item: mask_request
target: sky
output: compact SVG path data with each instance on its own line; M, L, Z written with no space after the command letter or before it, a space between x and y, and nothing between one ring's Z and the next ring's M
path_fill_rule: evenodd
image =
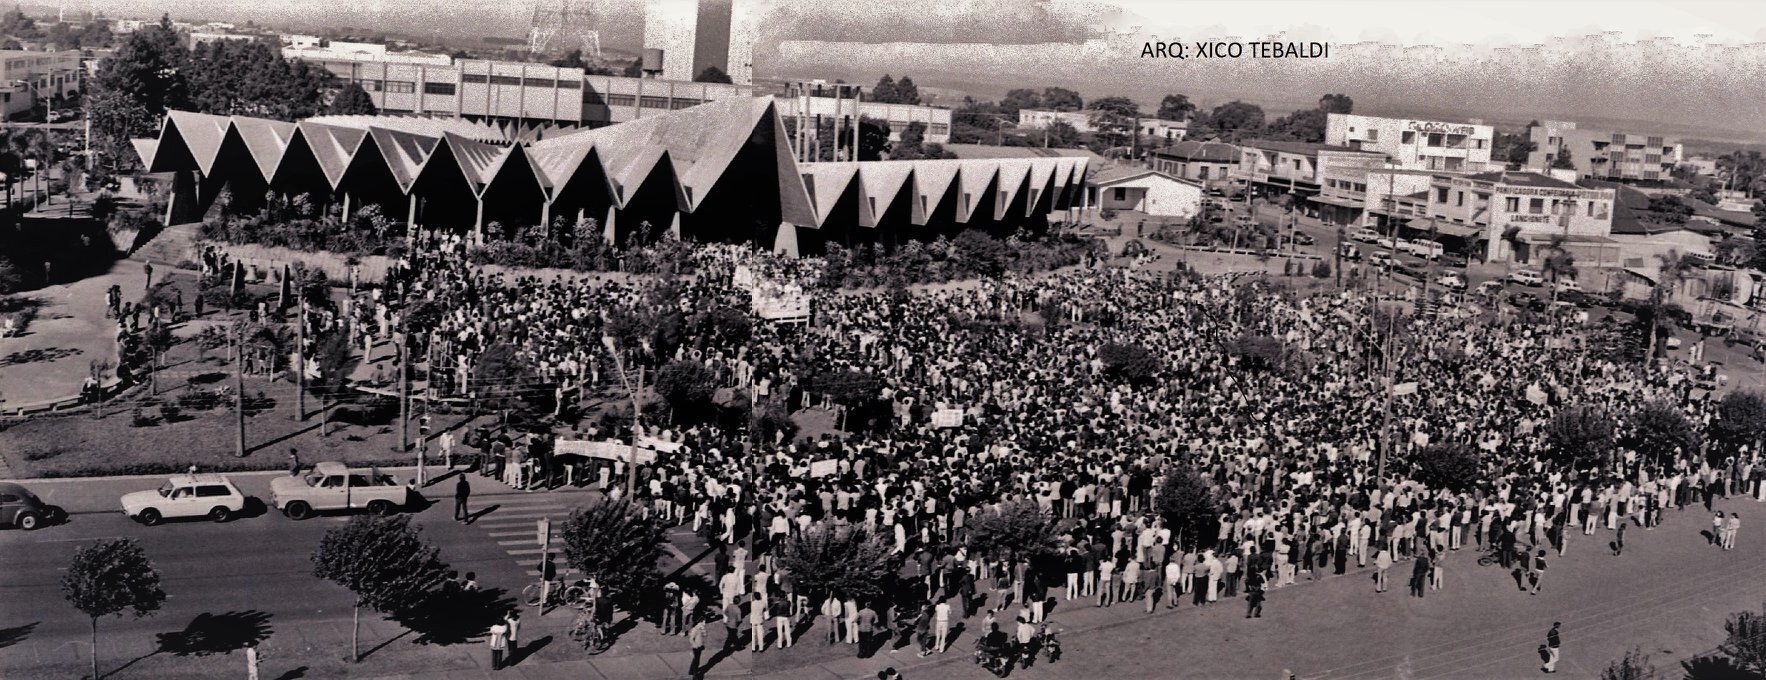
M755 52L756 75L841 77L867 83L887 71L925 82L997 97L1007 87L1073 86L1088 97L1122 93L1151 106L1170 91L1213 105L1238 98L1257 102L1274 112L1310 105L1326 92L1349 93L1363 112L1382 113L1442 109L1501 119L1570 116L1669 122L1766 136L1766 1L1758 0L1117 0L764 0L773 5ZM533 1L488 3L438 0L88 0L109 13L280 22L292 20L452 36L523 36ZM1286 40L1330 42L1331 56L1322 60L1148 60L1139 56L1145 41L1259 40L1276 35ZM574 0L591 6L602 22L602 44L629 50L641 46L643 0Z

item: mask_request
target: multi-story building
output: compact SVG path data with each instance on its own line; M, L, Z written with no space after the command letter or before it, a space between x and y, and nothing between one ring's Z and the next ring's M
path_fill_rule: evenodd
M727 74L735 84L747 85L752 83L752 61L753 43L758 38L761 4L758 0L648 0L645 7L644 47L662 51L661 78L669 80L690 81L712 66Z
M50 99L57 95L63 96L80 90L81 78L81 52L76 50L50 52L19 50L0 50L0 109L6 119L30 110L37 105L40 99Z
M446 55L389 51L384 45L334 42L323 48L283 48L284 56L319 64L345 81L360 84L383 114L479 119L493 119L597 127L718 100L757 95L752 86L584 74L582 69L553 67L539 64L482 60L455 60ZM887 122L895 140L914 121L926 125L925 142L948 143L952 112L945 108L860 101L856 106L860 116ZM812 96L808 98L809 115L832 119L838 112L833 97ZM789 104L779 107L780 114L790 120L797 116L799 107Z
M1240 144L1240 158L1235 171L1238 178L1248 183L1249 189L1256 195L1264 196L1292 193L1303 199L1319 195L1324 176L1339 174L1338 168L1355 168L1364 175L1367 167L1383 167L1387 156L1380 152L1317 143L1253 140Z
M1486 245L1485 260L1537 263L1554 240L1561 240L1562 246L1581 262L1596 263L1610 260L1617 247L1609 237L1613 227L1615 192L1609 188L1590 188L1542 174L1531 172L1492 172L1469 175L1436 175L1430 185L1426 215L1437 223L1474 227Z
M1663 136L1579 128L1576 123L1567 121L1543 121L1541 125L1530 128L1530 138L1534 146L1526 164L1529 169L1543 171L1567 160L1579 177L1611 181L1632 182L1657 182L1669 179L1673 170L1682 161L1683 147L1679 140Z
M1329 113L1327 117L1325 144L1383 153L1405 169L1453 172L1482 172L1490 169L1494 130L1491 125Z

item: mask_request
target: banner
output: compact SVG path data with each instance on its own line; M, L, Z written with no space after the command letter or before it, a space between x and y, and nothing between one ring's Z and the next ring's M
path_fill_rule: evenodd
M745 289L749 289L753 287L755 283L755 277L751 269L746 265L740 265L736 267L733 276L732 283L737 287Z
M626 462L630 456L632 449L631 445L615 441L596 441L559 439L554 442L553 456L572 456ZM657 458L657 450L640 447L637 451L637 460L640 465L653 464Z
M1395 396L1405 396L1415 394L1418 389L1418 383L1414 382L1407 382L1394 385L1391 392Z
M1547 393L1536 383L1528 386L1526 393L1526 400L1537 405L1545 405L1547 402Z
M828 460L813 461L810 465L809 470L810 477L817 478L831 476L837 473L838 469L838 461L832 459Z
M963 422L963 411L959 409L941 409L933 413L932 418L933 427L944 428L960 427Z

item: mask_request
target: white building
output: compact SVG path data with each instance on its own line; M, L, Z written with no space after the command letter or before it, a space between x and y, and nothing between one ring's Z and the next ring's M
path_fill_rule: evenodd
M645 7L644 48L662 50L661 78L669 80L690 81L709 67L715 67L729 75L734 84L751 85L753 45L758 36L761 16L766 6L761 0L647 0Z
M1082 133L1090 133L1095 131L1092 113L1084 111L1064 111L1021 109L1018 113L1018 127L1026 129L1045 129L1051 127L1058 122L1065 123Z
M38 100L79 91L80 85L81 53L77 50L50 52L19 50L0 50L0 109L6 119L30 110L37 105Z
M1327 117L1325 144L1383 153L1390 157L1403 169L1474 173L1490 170L1494 131L1492 126L1479 124L1330 113Z
M1205 189L1200 182L1182 179L1157 171L1140 167L1121 166L1104 170L1086 178L1086 205L1095 210L1133 211L1156 217L1187 218L1196 214L1200 209Z
M281 40L284 46L298 48L319 48L324 46L324 39L319 36L297 34L281 34Z
M1576 122L1547 120L1530 129L1530 140L1535 145L1527 161L1528 169L1542 171L1567 160L1581 177L1607 181L1658 182L1671 179L1673 169L1682 161L1683 147L1680 140L1660 135L1640 134L1578 127Z

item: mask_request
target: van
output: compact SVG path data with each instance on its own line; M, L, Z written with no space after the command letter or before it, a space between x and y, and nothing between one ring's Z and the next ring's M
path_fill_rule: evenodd
M1411 252L1419 257L1431 260L1438 260L1445 252L1444 246L1438 242L1422 240L1412 241L1411 248Z

